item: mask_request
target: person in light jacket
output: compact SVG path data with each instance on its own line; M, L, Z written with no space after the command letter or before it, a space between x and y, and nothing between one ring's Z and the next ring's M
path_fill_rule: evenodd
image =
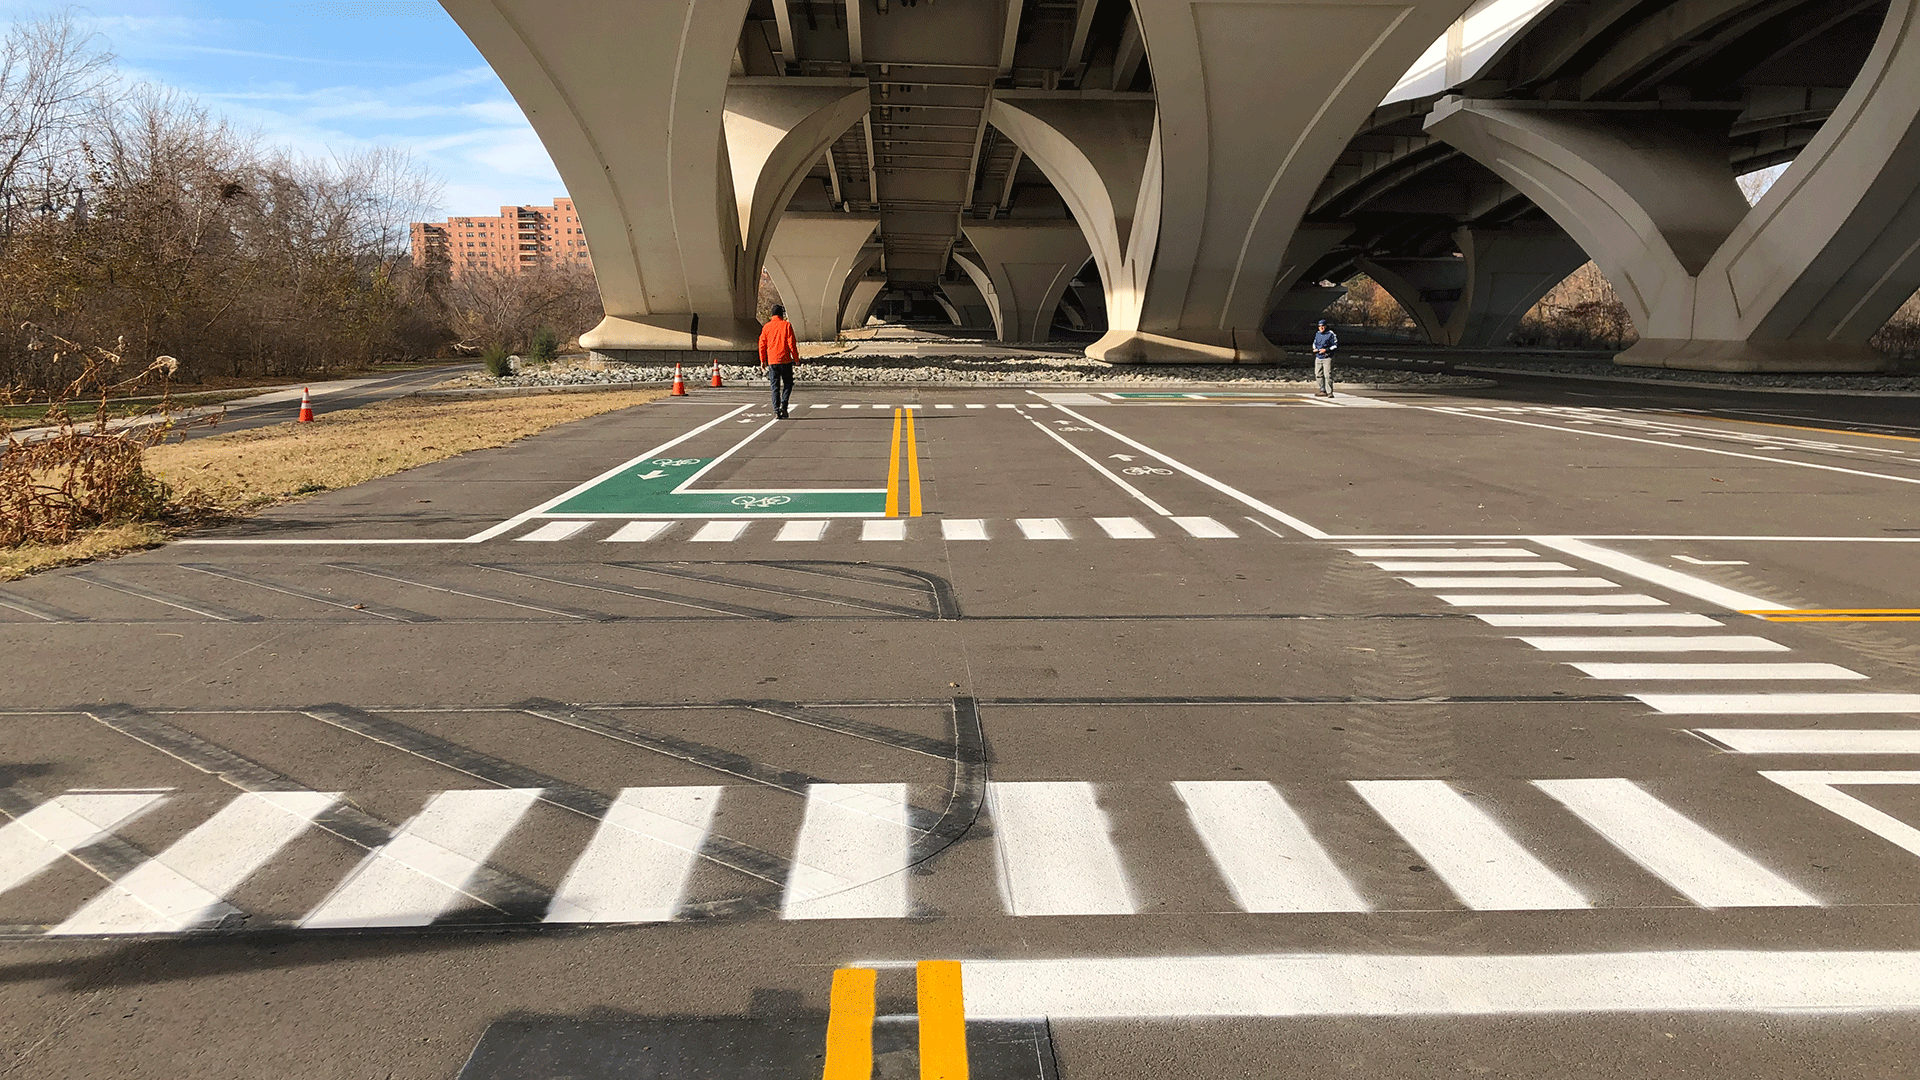
M1325 319L1320 319L1313 339L1314 371L1319 388L1315 396L1333 397L1332 353L1340 347L1338 338Z

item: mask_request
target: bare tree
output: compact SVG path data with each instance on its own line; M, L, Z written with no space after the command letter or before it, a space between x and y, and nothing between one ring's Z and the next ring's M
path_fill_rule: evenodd
M601 298L592 272L569 265L518 270L467 271L449 283L444 294L458 341L470 349L496 345L513 350L525 349L534 333L543 328L553 329L562 341L572 340L588 330L602 317Z
M115 105L117 95L114 58L101 39L79 27L70 11L12 24L0 44L0 200L9 236L16 213L52 212L76 194L83 171L80 152L85 137Z

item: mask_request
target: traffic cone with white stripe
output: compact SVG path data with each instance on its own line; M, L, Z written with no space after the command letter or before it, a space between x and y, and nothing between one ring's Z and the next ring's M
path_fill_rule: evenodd
M689 396L684 379L680 362L676 362L675 371L670 396Z
M724 387L719 361L716 356L714 360L711 381L711 387L718 388Z
M310 389L303 388L303 394L300 409L297 420L298 423L314 423L314 415L310 398Z

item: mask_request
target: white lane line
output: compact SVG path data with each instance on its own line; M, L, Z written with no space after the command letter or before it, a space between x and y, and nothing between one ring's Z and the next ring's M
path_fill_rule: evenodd
M984 519L942 519L941 526L943 539L953 541L983 541L989 539Z
M282 791L242 793L203 823L130 872L49 932L54 935L178 933L211 926L237 910L223 900L309 827L313 818L339 800L339 793Z
M1513 628L1541 627L1584 628L1717 628L1725 625L1705 615L1689 613L1540 613L1494 614L1476 613L1471 616L1491 626Z
M608 809L593 837L562 880L544 921L551 923L657 922L673 920L710 828L723 789L717 786L625 788Z
M1538 558L1536 553L1526 549L1506 547L1462 548L1433 548L1401 547L1397 548L1349 548L1347 553L1363 558L1495 559Z
M937 410L951 410L956 407L952 404L936 404L932 407Z
M1588 429L1559 426L1433 407L1418 407L1449 414L1575 434L1634 442L1648 445L1812 469L1911 484L1920 484L1920 478L1895 476L1814 463L1756 455L1604 432Z
M301 921L302 928L337 928L428 925L463 899L470 880L541 794L538 789L449 790L438 794L385 844L369 854L337 888Z
M858 404L842 404L839 409L846 410L857 410L863 407Z
M167 797L161 792L133 793L69 793L42 804L0 828L0 894L31 879L69 853L92 844L111 831L159 805Z
M906 918L910 913L907 874L911 848L907 784L816 784L811 786L783 905L784 919Z
M1072 538L1062 520L1051 518L1043 519L1017 519L1016 524L1027 540L1066 540Z
M776 537L776 542L817 542L824 539L829 523L823 520L794 520L784 523Z
M1239 535L1223 524L1209 517L1172 517L1171 520L1194 538L1237 538Z
M1106 816L1097 803L1092 785L1084 782L1019 782L991 784L989 793L1002 894L1009 914L1016 916L1067 915L1129 915L1137 910L1118 851L1113 846Z
M1694 680L1698 681L1817 680L1865 680L1867 676L1834 664L1822 663L1640 663L1569 662L1571 666L1596 679L1615 680Z
M1152 539L1155 535L1151 530L1134 518L1128 517L1115 518L1105 517L1093 519L1096 523L1111 539Z
M1698 577L1581 540L1565 537L1534 537L1534 542L1562 553L1706 602L1731 611L1783 610L1788 606L1722 586Z
M607 542L630 543L650 541L657 538L670 529L673 523L669 521L635 521L623 525L604 541Z
M906 522L902 520L867 520L862 522L861 541L882 542L904 541L906 537Z
M1281 523L1311 538L1324 540L1329 534L1217 480L1170 457L1064 406L1056 404L1056 409L1103 433L1152 457L1159 461Z
M522 542L555 542L567 540L576 536L591 525L592 521L556 521L545 524L526 534L515 538Z
M1164 516L1172 516L1170 511L1129 482L1118 475L1094 458L1069 442L1049 428L1029 419L1035 428L1050 438L1122 489L1129 495L1155 513Z
M1534 562L1511 562L1437 561L1425 562L1421 561L1381 560L1372 564L1381 570L1391 572L1527 572L1556 571L1573 572L1576 568L1567 564L1542 560Z
M1624 778L1537 780L1533 784L1555 799L1615 847L1696 904L1707 908L1789 906L1821 906L1818 900L1748 857L1718 836Z
M1915 855L1920 855L1920 829L1838 789L1842 786L1895 785L1920 785L1920 771L1762 771L1760 775Z
M964 408L971 410L983 410L989 407L985 404L967 404Z
M1698 729L1697 733L1719 743L1734 752L1748 754L1920 754L1920 730L1814 729L1794 729L1714 728Z
M807 407L811 409L828 409L833 406L826 404L813 404Z
M1920 714L1920 694L1828 693L1783 693L1779 694L1634 694L1630 695L1663 714L1783 715Z
M1538 650L1556 652L1782 652L1789 651L1786 646L1759 637L1735 635L1702 635L1685 637L1643 636L1592 637L1588 636L1548 637L1515 637Z
M1603 1013L1920 1013L1920 951L1793 951L1765 949L1472 956L1366 954L1362 953L964 961L962 973L965 1014L969 1020L1033 1019L1076 1020L1213 1017L1528 1016Z
M1484 810L1442 780L1377 780L1350 782L1363 799L1414 848L1465 905L1476 910L1553 910L1589 908L1589 900L1533 856Z
M1552 607L1577 609L1593 607L1667 607L1666 601L1640 594L1584 594L1564 593L1560 594L1516 595L1512 594L1439 594L1438 599L1452 606L1467 607Z
M1432 589L1560 589L1619 588L1618 584L1607 579L1595 577L1537 577L1513 576L1509 577L1403 577L1399 579L1417 588Z
M1174 784L1195 828L1241 909L1250 912L1302 912L1369 911L1370 907L1311 834L1303 820L1272 784L1259 781L1179 781Z
M750 522L743 520L714 520L706 523L690 538L691 542L711 543L732 542L741 538L750 526Z

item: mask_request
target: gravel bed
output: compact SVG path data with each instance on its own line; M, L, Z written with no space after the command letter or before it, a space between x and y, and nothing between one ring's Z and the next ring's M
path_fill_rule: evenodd
M1597 376L1611 379L1787 389L1920 392L1920 374L1797 374L1721 372L1621 366L1608 361L1558 359L1535 361L1476 360L1467 365L1474 369Z
M968 356L856 357L836 356L800 362L795 381L808 383L1061 384L1271 386L1312 385L1312 372L1307 365L1115 365L1075 356L1013 358ZM674 372L671 366L609 364L587 361L495 378L478 372L440 385L440 389L529 388L670 383ZM1350 387L1468 387L1492 385L1484 379L1425 372L1336 368L1337 384ZM724 382L759 384L764 378L755 366L721 365ZM705 385L711 376L711 366L682 368L689 385Z

